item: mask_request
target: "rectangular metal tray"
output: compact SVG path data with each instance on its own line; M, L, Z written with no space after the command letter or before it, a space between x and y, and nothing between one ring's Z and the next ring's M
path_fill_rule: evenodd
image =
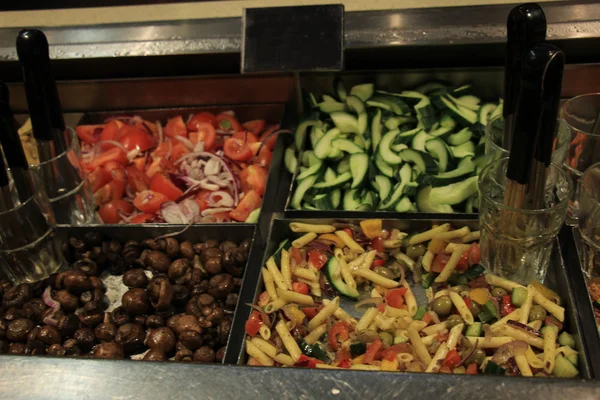
M564 301L567 314L565 325L567 330L574 335L576 342L576 348L580 354L580 375L584 378L592 378L589 357L585 350L585 343L583 337L582 321L578 320L575 297L569 284L567 270L563 261L561 250L558 241L553 248L546 284L558 293ZM289 227L290 222L299 221L295 219L275 219L272 225L262 264L275 252L282 240L291 237L299 237L301 234L293 233ZM385 229L397 228L405 232L416 232L430 229L433 223L439 224L445 221L437 218L428 220L420 219L383 219ZM239 326L250 316L251 308L246 304L256 302L263 289L263 283L260 277L260 270L254 272L257 276L256 285L252 296L244 298L235 317L240 318L244 321L237 321ZM358 223L358 220L330 218L326 219L313 219L301 220L305 223L320 223L325 224L337 221ZM470 220L449 220L454 227L468 226L472 229L478 229L478 221ZM229 346L239 346L238 364L245 364L246 358L243 341L245 336L241 335L242 341ZM419 303L423 304L425 297L424 289L419 285L411 285ZM248 280L247 285L252 281Z
M76 237L81 238L86 232L99 232L107 238L124 242L128 240L141 240L175 232L182 232L173 237L179 240L188 240L195 242L213 239L221 241L228 240L238 243L245 239L252 239L250 252L244 273L236 307L232 320L232 326L223 362L227 364L236 363L239 348L229 344L242 342L245 333L243 329L235 329L235 324L242 302L244 287L249 285L254 287L256 278L252 274L253 267L262 257L262 250L257 239L256 227L249 224L215 224L193 225L187 227L182 225L147 224L145 225L121 225L117 226L103 225L96 225L82 227L65 225L59 225L56 230L61 240L66 240L70 237Z

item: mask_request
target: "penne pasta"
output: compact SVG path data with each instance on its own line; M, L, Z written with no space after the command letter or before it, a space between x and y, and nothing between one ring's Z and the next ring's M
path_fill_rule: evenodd
M248 339L246 342L246 351L249 356L257 360L261 365L268 366L274 366L274 361L257 347Z
M422 342L425 346L429 346L434 343L437 339L437 334L433 334L431 335L422 337L421 340Z
M527 324L527 323L533 300L534 289L532 285L528 285L526 289L527 291L527 295L526 299L521 308L520 319L519 317L519 322L523 324Z
M427 231L414 235L409 238L409 245L414 245L425 242L431 240L435 236L441 233L449 231L451 224L447 223L431 229Z
M363 315L358 322L355 328L357 332L361 331L366 330L369 326L374 320L378 313L378 310L375 308L369 308Z
M396 357L400 362L407 363L413 361L414 358L412 354L406 353L400 353L396 355Z
M311 224L295 222L291 222L289 226L292 231L298 233L333 233L336 229L334 226L330 225Z
M338 319L342 321L348 322L353 325L353 326L357 324L357 320L354 318L344 310L342 308L338 307L334 313L333 315ZM323 303L324 305L328 305L331 301L327 299L323 299Z
M365 249L357 243L354 240L348 233L342 230L337 230L339 231L335 231L335 235L337 235L344 243L349 249L355 252L360 254L365 252Z
M468 243L481 240L480 239L480 232L479 230L477 231L473 231L468 234L462 238L463 243Z
M544 362L538 358L536 354L533 351L529 345L527 352L526 350L525 356L529 365L534 368L538 369L542 369L544 366Z
M399 286L398 282L388 278L386 278L369 269L359 269L354 271L355 275L366 279L374 283L389 289L390 288L394 288Z
M263 324L262 324L259 329L259 333L262 339L266 340L270 340L271 336L271 330L267 325Z
M427 302L429 302L433 301L435 297L434 296L433 288L431 287L430 287L425 290L425 294L427 299Z
M292 290L292 275L291 271L289 253L286 249L281 249L281 274L286 285L288 290Z
M307 335L304 338L307 344L311 345L318 341L321 337L321 336L327 332L327 324L323 323L313 330Z
M416 314L418 306L417 305L416 299L409 284L405 281L407 280L402 280L401 284L402 284L403 287L407 289L407 290L403 297L404 297L405 303L409 312L410 315L413 316Z
M284 322L281 319L276 325L276 330L283 343L284 346L294 361L297 362L302 354L302 353L297 343L288 330Z
M465 324L461 323L456 325L450 329L450 333L447 341L447 345L449 350L455 349L462 334L462 332L464 328L464 325Z
M514 356L516 364L521 372L521 375L525 377L529 377L533 376L530 366L525 355L523 354L518 354Z
M467 335L466 339L470 341L474 345L479 348L487 349L488 348L492 349L493 348L498 348L507 343L514 341L514 338L505 336L499 337L468 337Z
M442 343L439 347L434 356L428 364L427 368L426 368L425 372L438 372L440 368L440 362L444 360L448 353L448 348L446 343Z
M365 257L360 265L359 269L366 269L370 270L371 266L373 263L375 259L377 252L373 250L366 253Z
M542 307L556 318L561 322L564 322L565 318L565 309L562 307L551 301L542 295L538 290L534 288L533 291L533 301Z
M278 353L273 359L277 362L283 365L291 367L295 364L294 360L288 355L282 353Z
M382 314L378 314L375 318L375 323L379 329L384 331L388 331L393 329L393 325L394 319L393 317L385 318Z
M465 226L461 228L440 233L435 235L432 239L434 239L446 241L450 241L454 239L461 239L470 233L470 231L469 227Z
M467 325L472 325L474 322L474 318L471 312L463 299L459 294L449 290L449 295L452 302Z
M554 325L549 325L545 327L543 334L543 340L544 360L543 358L544 366L544 370L548 375L553 371L556 355L556 345L557 329Z
M348 266L352 271L360 268L365 259L367 255L367 253L364 253L360 255L355 259L346 264L348 265Z
M485 276L487 283L493 286L498 286L508 291L512 291L514 288L518 287L525 288L524 286L517 283L501 277L492 274L486 273Z
M446 282L450 276L454 271L463 254L468 248L468 246L463 245L456 248L451 255L450 258L442 271L436 278L434 281L438 283L442 282Z
M492 334L499 336L507 336L512 338L515 340L519 340L524 341L530 345L539 349L543 349L544 345L544 340L532 334L505 324L492 328Z
M270 314L275 312L279 310L284 307L287 303L287 301L283 299L279 298L278 299L271 302L266 305L265 305L264 309L265 313Z
M449 295L449 292L451 292L447 289L443 289L435 293L434 298L435 299L439 298L440 297L445 295Z
M411 327L417 331L418 332L419 332L427 326L427 322L419 320L412 320L414 321L410 322L409 327Z
M288 289L286 282L284 280L283 276L277 266L275 262L273 257L270 257L267 261L266 265L273 278L274 282L276 286L284 290Z
M502 324L506 324L509 320L516 321L518 321L520 317L521 313L521 309L519 308L517 309L516 309L512 312L499 320L490 326L493 327L498 326Z
M305 246L315 239L317 235L318 234L310 232L312 233L307 233L301 237L297 239L292 242L292 246L296 248L301 248Z
M317 270L307 269L309 268L304 268L296 267L292 272L293 275L297 277L316 282L319 280L319 276Z
M257 337L250 339L250 342L254 345L261 351L267 355L271 358L273 358L277 355L277 351L276 347L272 345L272 344L265 340Z
M314 366L318 369L343 369L343 368L327 364L321 363L319 363Z
M376 371L380 371L382 369L379 367L374 365L360 364L352 364L350 367L350 369L359 370Z
M408 310L391 307L387 305L386 306L384 312L385 316L395 317L399 317L410 316L410 314Z
M427 250L422 259L422 265L425 271L429 272L434 258L435 258L435 254L431 251Z
M441 322L441 323L430 325L422 329L421 332L428 336L442 331L447 329L447 326L445 322Z
M421 340L418 332L413 328L409 326L407 329L407 335L411 343L416 354L424 363L428 365L431 361L431 357L425 346Z
M315 329L326 321L328 317L332 316L336 309L339 308L339 297L335 297L331 302L324 307L319 312L316 316L312 318L308 324L308 330L311 331Z
M539 331L541 329L543 322L542 320L536 320L528 323L527 325L532 328Z
M283 300L291 303L295 303L303 305L313 305L314 303L312 296L302 294L287 290L283 290L278 288L277 291L278 296Z
M356 289L357 287L356 281L355 281L350 269L343 256L343 251L337 247L334 252L340 268L340 272L343 279L350 289Z
M395 252L391 255L397 260L402 262L412 271L414 271L416 264L413 260L404 253L400 251Z
M265 287L265 289L271 301L278 299L278 295L276 289L275 290L275 285L272 274L271 274L267 268L263 268L262 271L262 276Z
M452 242L449 242L444 250L445 253L449 254L455 251L461 244Z

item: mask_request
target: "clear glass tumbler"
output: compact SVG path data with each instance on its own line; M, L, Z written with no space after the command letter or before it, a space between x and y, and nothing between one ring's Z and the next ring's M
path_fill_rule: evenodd
M45 278L59 269L64 261L60 243L54 231L55 221L51 205L39 175L30 169L26 175L33 194L14 207L0 213L0 269L5 277L15 284L26 282L34 282Z
M581 189L581 178L588 167L600 161L600 93L593 93L572 98L561 107L560 117L564 124L565 129L569 132L570 142L564 164L565 169L573 180L575 189L568 212L568 224L577 225L579 205L579 193Z
M44 183L57 223L75 225L84 225L95 222L95 204L90 185L81 166L80 161L81 156L79 144L75 131L68 127L65 132L68 148L53 159L31 166L40 176Z
M600 280L600 162L588 168L583 175L581 182L581 189L579 195L579 215L578 222L582 240L582 268L585 275L588 279Z
M544 209L518 209L505 206L504 201L507 181L506 172L509 158L503 158L487 165L479 175L481 247L481 255L482 263L490 272L526 285L535 280L542 282L545 278L549 261L556 236L563 225L573 189L572 183L565 172L555 165L551 165L546 184L546 204Z

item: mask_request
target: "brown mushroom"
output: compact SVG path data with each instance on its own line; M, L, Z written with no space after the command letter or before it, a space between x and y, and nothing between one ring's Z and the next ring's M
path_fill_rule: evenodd
M182 258L174 261L170 266L168 270L168 275L171 280L178 284L184 284L190 281L192 276L192 264L190 260L186 258Z
M206 363L210 363L215 361L216 356L215 352L211 347L207 346L202 346L195 351L193 355L193 361L201 362Z
M91 289L92 287L90 279L84 273L77 270L71 270L65 272L61 274L62 280L62 285L68 292L79 295L80 294ZM59 276L59 282L61 279Z
M100 289L100 290L104 291L104 285L101 279L97 277L93 276L94 277L90 277L90 281L93 289Z
M125 272L123 276L123 283L130 288L145 288L148 284L148 278L145 273L143 269L132 269Z
M222 242L219 247L222 252L225 253L236 248L237 248L237 244L234 243L234 242L227 240L226 240Z
M67 312L74 312L78 308L79 304L78 298L66 290L58 290L54 295L54 300L60 303L62 309Z
M25 316L35 322L39 323L42 321L44 313L49 308L42 299L38 298L37 299L33 299L24 304L23 309Z
M77 356L81 355L81 350L76 339L68 339L63 343L63 347L65 351L65 355L68 356Z
M181 256L192 260L195 254L192 243L189 241L185 241L180 244L180 250Z
M188 349L183 349L176 352L175 357L174 356L175 361L180 361L187 362L192 361L193 357L193 352Z
M7 354L18 355L22 355L26 354L27 348L27 347L25 343L10 343L7 350Z
M236 277L240 277L244 275L243 274L247 260L247 253L239 248L234 248L224 254L223 260L223 264L227 272Z
M174 332L178 335L186 331L195 331L202 334L202 327L198 324L198 320L195 316L191 315L176 315L169 320L167 324Z
M29 283L24 283L13 287L4 292L3 297L3 302L2 302L5 307L22 307L25 303L33 298L33 292L32 287Z
M160 350L165 353L168 353L175 347L176 341L175 335L171 329L167 327L162 327L151 330L146 340L146 345L152 349Z
M80 323L79 319L75 314L71 314L61 316L58 320L57 327L59 331L63 337L68 336L72 336L75 331L80 328Z
M102 343L96 346L94 350L93 354L95 358L104 359L124 359L125 356L123 347L119 343L111 342L105 342L107 343Z
M129 290L123 295L122 300L122 304L124 309L129 313L136 315L140 314L144 314L148 311L150 307L150 303L148 295L145 289L138 288L134 288Z
M62 343L62 340L60 332L56 327L48 325L43 325L39 330L37 334L37 339L44 344L47 345L59 344Z
M65 348L60 344L52 344L52 345L48 347L47 352L48 355L57 356L65 356L66 352Z
M83 274L88 277L95 276L98 274L98 266L96 262L91 259L88 258L76 261L73 265L73 268L77 271Z
M202 335L196 331L184 331L179 335L179 339L181 343L184 347L193 351L201 347L204 341Z
M160 349L151 349L146 352L146 353L143 358L143 360L150 361L165 361L167 358L165 352Z
M177 307L181 307L185 305L188 301L190 296L190 291L188 287L180 284L176 284L172 286L173 290L173 298L172 303Z
M150 268L154 270L162 273L166 273L170 267L171 261L169 257L164 253L156 250L149 253L146 258L146 265Z
M165 239L166 244L165 249L166 254L170 257L173 258L178 256L179 254L180 248L179 243L176 239L172 237L169 237Z
M77 344L83 351L87 351L91 350L95 342L95 336L94 331L90 328L85 327L77 330L73 335L73 339L76 340Z
M95 335L97 339L103 342L109 342L113 341L117 331L117 325L113 322L111 314L106 313L104 317L104 322L100 323L95 329Z
M113 322L117 325L120 326L130 321L130 316L122 305L113 310L111 314Z
M152 306L158 310L165 310L169 308L171 304L173 297L173 289L171 284L167 278L163 276L158 276L153 278L148 287L149 296L151 300Z
M30 331L34 328L34 323L30 319L24 318L19 318L9 323L7 329L6 334L6 338L10 341L19 342L23 342L27 341L28 335Z
M147 328L157 328L161 327L165 325L165 322L163 317L158 315L151 315L147 317L146 316L145 324Z
M217 352L216 353L216 359L215 361L222 364L225 353L226 347L224 346L220 348L219 348Z
M145 332L142 326L138 324L132 323L128 323L119 327L115 337L115 341L123 346L123 350L128 354L134 353L138 351L143 347L145 336Z
M229 293L233 290L233 277L229 274L222 274L212 277L209 281L209 286L208 293L214 297L218 299L222 299L226 298Z

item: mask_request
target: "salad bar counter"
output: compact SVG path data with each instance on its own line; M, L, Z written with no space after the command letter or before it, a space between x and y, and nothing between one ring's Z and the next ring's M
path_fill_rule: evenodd
M346 14L346 71L239 75L230 71L231 55L241 50L234 19L158 25L148 41L173 51L161 52L141 41L133 54L134 40L147 26L90 28L96 51L60 27L47 30L56 89L45 58L33 69L27 53L44 34L0 28L0 70L9 82L0 88L0 134L4 156L0 164L0 364L2 393L11 398L381 398L407 396L430 398L600 398L600 338L596 317L600 312L595 275L600 204L592 173L576 170L585 157L584 126L575 126L548 101L549 85L539 109L519 101L515 134L526 123L533 132L552 119L550 139L543 149L547 159L541 189L543 205L533 209L534 195L523 208L503 202L519 197L522 181L515 178L516 151L495 141L493 131L505 132L513 104L503 93L504 24L511 6L447 9L455 18L436 27L441 10ZM548 5L548 39L565 51L543 43L540 54L568 56L555 102L600 90L600 59L585 46L600 41L600 6L585 3ZM82 179L77 194L59 192L58 199L73 198L63 211L44 189L45 177L68 178L53 167L36 179L39 167L55 161L48 154L67 159L60 167ZM93 216L78 223L62 224L53 217L82 207L84 201L93 205ZM180 56L197 65L199 55L220 66L190 75ZM14 74L17 57L4 37L16 34L26 85ZM75 139L61 154L55 146L67 131ZM421 54L405 65L398 60L401 52ZM48 225L38 238L33 226L37 220ZM113 54L116 38L123 38L122 54ZM533 148L534 161L543 164L542 149ZM581 25L582 33L568 32L567 23ZM23 238L13 246L14 232L23 230ZM421 36L409 27L423 21ZM125 65L121 73L109 66L117 61ZM464 53L482 51L464 63ZM367 27L385 21L386 30ZM94 68L75 72L88 61ZM540 118L524 118L524 109ZM134 74L142 57L147 64ZM29 180L38 184L32 195Z

